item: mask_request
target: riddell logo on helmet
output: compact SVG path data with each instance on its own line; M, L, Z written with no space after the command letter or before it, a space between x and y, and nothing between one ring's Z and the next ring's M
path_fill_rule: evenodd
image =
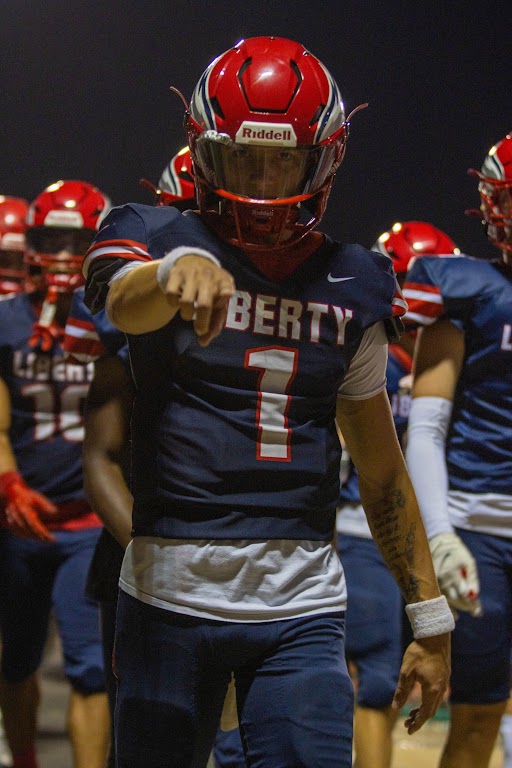
M241 125L237 132L235 140L238 143L245 143L282 146L297 146L297 140L296 135L291 124L281 124L260 122L244 121Z
M84 225L82 214L78 211L71 211L51 210L46 216L44 220L44 226L53 226L67 228L82 228Z

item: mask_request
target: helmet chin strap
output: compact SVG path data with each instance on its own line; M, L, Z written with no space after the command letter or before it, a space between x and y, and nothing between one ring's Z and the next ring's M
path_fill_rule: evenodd
M55 319L59 292L56 286L50 285L45 296L38 321L33 324L33 329L32 334L29 340L29 346L34 348L38 346L42 352L49 352L52 348L54 344L62 335L62 328L55 323Z
M82 275L67 275L51 274L52 282L48 285L38 321L33 324L32 334L29 340L29 346L34 348L37 347L44 352L49 352L52 348L55 342L59 341L63 335L63 329L56 321L56 316L58 307L59 295L66 293L70 294L75 288L83 283ZM59 281L59 277L64 278Z

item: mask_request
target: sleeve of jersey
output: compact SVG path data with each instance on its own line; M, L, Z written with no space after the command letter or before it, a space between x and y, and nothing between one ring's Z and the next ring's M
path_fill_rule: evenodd
M353 358L348 371L338 391L338 396L348 399L357 400L367 399L376 395L386 388L386 371L388 350L386 329L384 322L378 322L366 330L358 350Z
M128 265L147 262L152 260L147 247L147 235L145 223L141 216L129 205L113 209L105 219L84 259L83 272L86 279L85 298L85 304L94 314L104 308L109 283L117 272Z
M97 332L89 310L85 306L81 295L75 291L73 297L65 328L63 347L64 351L71 362L87 363L100 357L105 353L105 349Z
M428 267L430 262L427 256L416 260L407 274L403 289L403 293L408 305L408 311L404 318L404 324L409 327L414 326L427 326L432 324L446 312L440 288L436 283Z
M86 364L94 361L106 354L115 355L126 345L126 338L124 334L112 325L108 319L104 310L100 311L93 319L90 312L83 302L83 298L78 292L74 294L65 329L63 348L68 357L71 361Z

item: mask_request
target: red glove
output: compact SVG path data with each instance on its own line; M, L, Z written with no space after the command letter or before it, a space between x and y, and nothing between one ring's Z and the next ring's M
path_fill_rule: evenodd
M57 512L57 508L43 495L29 488L17 471L8 471L0 474L0 491L5 501L5 508L1 514L1 523L17 536L45 541L53 541L54 537L40 519L41 514L53 514Z
M63 332L61 327L54 325L46 326L39 323L34 323L33 325L32 334L28 342L30 347L34 348L39 345L41 351L46 352L50 351L53 347L55 342L62 340Z

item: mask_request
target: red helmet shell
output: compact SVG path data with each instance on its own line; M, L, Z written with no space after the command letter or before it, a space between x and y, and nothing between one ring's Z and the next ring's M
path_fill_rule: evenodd
M93 185L83 181L70 180L66 181L61 180L49 186L35 198L30 205L27 220L28 227L36 227L87 228L93 230L98 230L101 223L111 208L111 204L109 198Z
M263 144L290 141L295 145L316 145L333 136L344 124L345 117L342 100L337 85L323 64L298 43L280 37L256 37L241 41L233 48L215 59L203 74L194 91L190 106L190 115L202 130L214 130L228 135L232 140L253 141ZM287 129L281 126L291 126L291 136L284 139L278 135ZM263 133L260 126L271 126Z
M450 237L441 230L429 223L420 221L396 222L391 229L380 235L372 249L392 258L395 271L397 275L407 272L412 259L419 256L430 255L455 254L460 252Z
M159 198L157 200L157 205L168 205L179 200L192 199L195 197L195 187L194 183L192 162L189 147L187 145L174 155L164 169L160 178L158 185Z

